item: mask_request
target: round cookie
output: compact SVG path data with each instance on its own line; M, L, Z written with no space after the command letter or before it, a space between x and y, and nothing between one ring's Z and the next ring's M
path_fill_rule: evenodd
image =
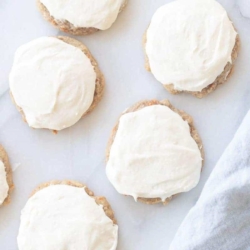
M100 100L103 94L105 85L105 80L103 75L100 70L96 61L86 46L80 42L72 38L59 36L60 37L42 37L22 46L17 50L14 63L10 75L10 90L11 96L18 109L21 113L24 121L34 128L45 128L50 129L56 132L59 130L72 126L81 118L93 110ZM34 110L34 106L38 106L37 110ZM35 104L39 98L39 104ZM33 97L33 102L29 100ZM31 59L33 55L35 59ZM36 74L31 72L36 71ZM38 46L40 50L35 47Z
M14 188L13 180L12 175L12 170L9 161L8 156L4 148L0 145L0 188L0 206L8 204L10 201L10 195Z
M42 184L33 191L31 196L21 213L21 222L18 237L18 244L19 250L34 249L44 249L48 250L59 249L87 249L92 250L96 249L111 250L115 250L117 245L118 233L118 227L111 207L105 197L98 197L84 185L75 181L66 180L64 181L53 181Z
M134 176L133 170L131 167L135 162L134 166L137 172L135 173L142 178L135 181L136 183L140 183L146 179L147 175L151 177L150 172L152 169L152 165L147 164L147 158L151 152L153 152L154 147L150 149L148 142L140 140L146 136L150 139L153 130L149 131L145 129L147 126L137 122L139 118L138 114L133 117L124 118L121 130L119 134L119 138L135 138L129 147L128 152L125 147L121 149L122 153L121 158L128 159L123 166L123 162L116 162L115 159L116 153L118 156L119 149L124 142L118 141L114 149L113 146L119 131L121 119L125 115L126 115L142 111L148 108L156 106L165 107L171 112L177 115L182 120L182 124L185 120L188 131L192 146L195 151L198 158L197 169L195 170L196 174L200 175L201 168L203 163L204 153L201 140L197 131L194 126L192 118L188 114L173 107L168 100L160 101L152 100L150 101L143 101L136 104L124 112L119 119L119 120L113 129L107 146L106 157L107 164L106 171L108 178L119 193L126 195L133 196L135 200L148 204L162 203L165 205L169 203L173 196L177 194L173 194L166 198L160 197L143 197L135 194L134 185L132 184L130 176ZM155 126L154 130L157 130L156 120L160 117L147 117L147 121ZM134 128L132 135L128 133L126 134L124 127L129 124ZM125 189L130 193L125 193L118 191L117 184L119 180L123 185L120 190L126 186ZM138 145L142 147L146 144L145 153L138 152ZM154 180L149 180L143 184L147 189L149 184L154 182ZM138 171L144 167L148 169L148 173ZM199 176L198 176L196 182L188 191L195 186L199 180ZM136 163L136 161L141 162L145 160L142 165ZM157 152L159 147L159 153L161 148L160 143L157 147ZM180 126L177 132L182 133ZM178 139L175 142L178 147L179 145ZM113 160L110 162L112 155L112 149L113 151ZM155 188L160 183L155 182ZM165 135L169 132L166 127ZM151 119L155 119L153 123L151 123ZM125 184L130 183L129 187ZM120 168L124 166L125 170ZM168 179L167 173L165 178ZM135 122L133 126L130 124ZM143 157L139 157L141 153ZM141 135L136 136L137 133ZM160 164L156 164L155 167ZM185 155L184 151L183 155Z
M100 1L96 0L92 1L81 0L75 1L74 6L73 6L72 2L67 1L55 0L37 0L37 4L40 11L45 19L57 28L64 32L69 33L75 35L88 35L96 32L100 30L105 30L111 27L117 18L119 13L124 9L127 3L127 0L110 0Z
M226 82L232 73L235 60L240 46L239 37L232 24L225 10L219 3L214 0L177 0L160 7L155 13L145 34L143 40L146 57L146 69L151 72L154 76L170 93L175 94L186 92L191 94L199 98L203 97L215 90L217 86Z

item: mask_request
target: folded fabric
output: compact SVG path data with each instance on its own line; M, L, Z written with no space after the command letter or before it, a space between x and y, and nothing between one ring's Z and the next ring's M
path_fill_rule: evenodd
M245 250L250 249L250 111L249 111L233 139L225 151L215 167L206 184L197 203L190 211L179 228L171 245L169 250Z

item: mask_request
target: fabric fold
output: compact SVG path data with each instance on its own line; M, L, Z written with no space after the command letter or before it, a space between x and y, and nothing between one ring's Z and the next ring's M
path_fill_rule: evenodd
M169 250L241 250L250 249L250 111L249 111L239 128L231 142L224 152L211 174L195 206L191 209L178 230L170 246Z

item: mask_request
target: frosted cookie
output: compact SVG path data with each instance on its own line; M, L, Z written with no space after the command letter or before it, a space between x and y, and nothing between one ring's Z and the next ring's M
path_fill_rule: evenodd
M21 222L17 239L19 250L26 250L30 249L43 250L52 250L56 249L79 250L85 249L92 250L100 249L105 250L115 250L117 245L118 235L118 227L115 220L113 212L107 200L103 197L97 197L85 186L77 182L71 181L53 181L39 186L33 193L21 213Z
M95 32L99 30L106 30L110 28L117 18L119 13L123 10L126 5L127 0L90 0L74 0L74 2L65 0L37 0L38 7L44 18L52 24L59 29L64 32L70 33L74 35L87 35Z
M12 170L9 161L8 156L6 152L2 146L0 144L0 206L4 204L8 204L10 201L10 195L14 188L14 186L12 176Z
M97 63L86 47L80 42L68 37L42 37L21 46L16 52L13 66L10 75L10 92L16 105L21 112L25 121L33 128L44 128L58 131L73 125L94 108L102 97L105 83L104 78L98 67Z
M239 47L239 38L225 10L219 3L214 0L176 0L159 8L154 15L144 37L144 41L146 57L146 67L154 76L170 93L175 94L181 92L188 92L200 98L211 92L219 85L226 81L232 71Z
M174 108L167 100L159 102L157 100L140 102L123 113L113 130L107 148L107 165L106 169L107 177L118 192L124 195L132 196L136 200L149 204L162 203L167 204L173 196L179 193L188 191L195 187L199 182L203 159L203 152L201 140L195 128L191 117L185 113Z

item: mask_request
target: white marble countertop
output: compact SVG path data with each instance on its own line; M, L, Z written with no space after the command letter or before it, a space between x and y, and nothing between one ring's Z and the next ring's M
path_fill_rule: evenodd
M12 196L11 204L0 208L0 250L17 250L16 237L18 232L20 212L27 200L32 190L40 183L55 179L74 179L86 184L98 195L106 196L114 209L120 227L118 250L156 250L167 249L178 227L190 208L195 204L204 184L221 154L232 138L242 119L250 106L250 19L243 16L250 15L250 7L249 0L218 0L226 8L240 35L241 41L241 50L235 68L235 72L227 83L220 87L213 93L201 100L185 94L174 96L165 91L162 86L144 68L144 57L142 47L142 36L153 14L157 8L170 0L130 0L127 7L110 30L78 38L87 45L97 60L106 78L107 85L104 97L100 104L94 111L71 128L65 130L56 135L46 130L34 130L28 127L21 119L20 115L10 100L8 88L8 75L12 64L14 52L18 46L40 36L64 34L59 32L44 20L36 9L35 0L22 1L18 0L2 0L0 4L0 28L1 32L0 51L0 142L7 150L13 167L19 166L14 172L15 190ZM150 206L134 202L132 198L121 196L116 192L108 181L105 174L105 149L110 132L120 113L126 108L140 100L153 98L162 99L168 98L177 108L184 110L193 116L197 128L203 140L206 155L204 170L199 184L193 191L178 196L167 206L158 205Z

